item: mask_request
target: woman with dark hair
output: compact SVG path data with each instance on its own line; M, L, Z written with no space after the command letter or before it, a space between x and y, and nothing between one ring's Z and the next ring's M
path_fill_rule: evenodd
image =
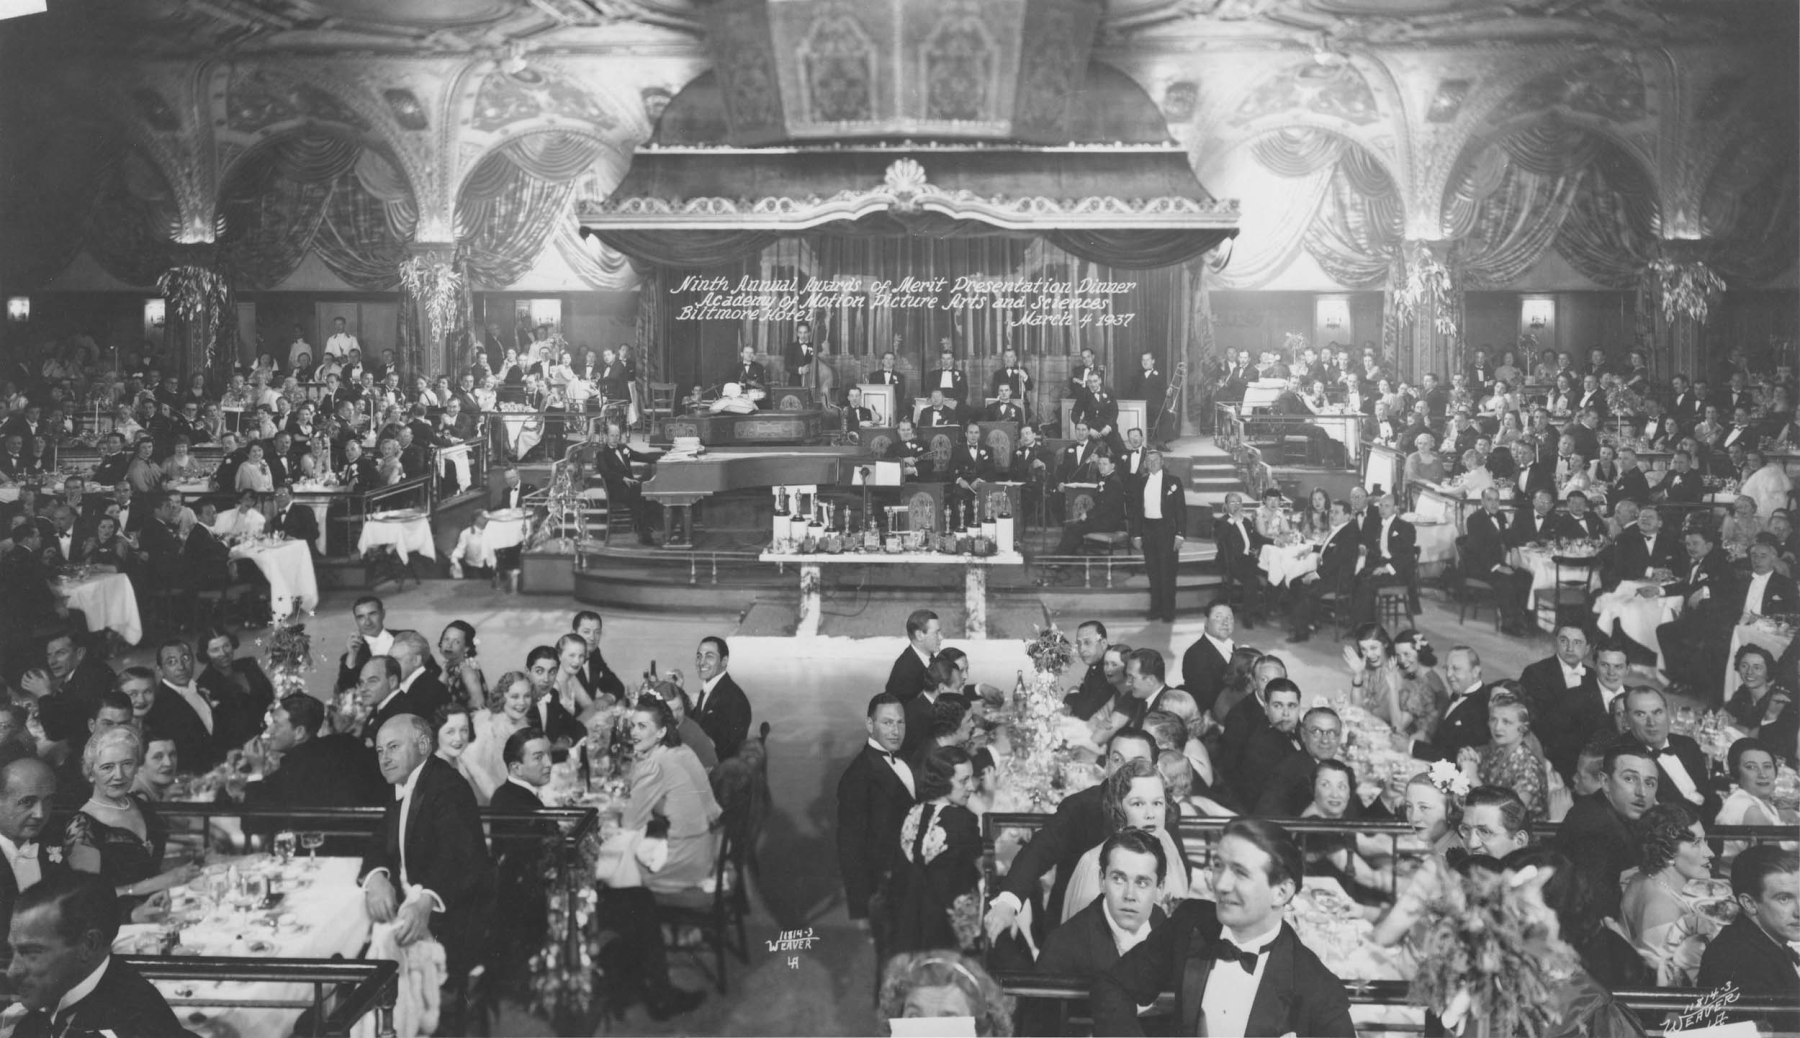
M452 701L460 702L477 709L487 705L487 687L484 675L476 658L478 649L475 629L471 624L459 619L447 624L440 636L439 649L443 655L442 680Z
M1686 803L1670 802L1655 804L1643 814L1634 827L1639 841L1640 869L1624 890L1620 908L1626 931L1646 963L1655 971L1657 987L1690 987L1696 978L1707 940L1715 930L1684 889L1688 881L1708 879L1714 855L1701 824Z
M1306 510L1300 521L1300 531L1303 536L1315 540L1321 540L1329 535L1331 531L1329 493L1323 487L1315 486L1308 494Z
M1396 731L1429 742L1449 703L1450 695L1445 680L1435 668L1438 660L1434 650L1423 633L1416 630L1406 630L1394 638L1393 653L1399 679L1398 696L1407 723L1396 726Z
M437 736L436 756L453 767L477 794L477 802L485 806L491 798L491 790L483 790L484 783L478 781L465 754L476 738L471 707L466 702L453 699L434 711L429 720Z
M1365 622L1352 632L1351 644L1343 648L1343 657L1350 671L1353 702L1390 725L1398 734L1412 734L1414 726L1401 698L1403 680L1395 654L1393 640L1382 625Z
M979 896L981 841L977 819L966 807L973 785L973 765L969 754L956 746L939 746L924 754L917 775L918 801L904 818L886 896L888 924L885 946L895 952L950 948L973 949L979 935Z
M1779 809L1771 800L1778 772L1778 764L1773 750L1758 738L1746 737L1734 741L1728 752L1728 770L1734 782L1731 794L1725 799L1715 820L1716 825L1757 826L1794 825L1800 822L1800 816L1790 809ZM1727 841L1722 849L1721 864L1727 864L1749 845L1749 841ZM1783 845L1792 850L1794 844L1790 841Z
M1165 906L1190 896L1186 869L1175 865L1185 860L1173 835L1166 829L1166 783L1151 760L1134 758L1123 763L1103 782L1101 797L1107 833L1129 828L1143 829L1157 837L1171 866L1162 890ZM1104 845L1104 841L1086 850L1071 871L1064 898L1062 922L1086 907L1102 894L1099 855Z
M1544 904L1555 915L1561 940L1575 950L1587 975L1607 990L1650 987L1653 976L1631 943L1602 912L1598 893L1600 880L1593 867L1604 855L1583 853L1584 843L1579 837L1575 842L1561 845L1544 844L1518 849L1500 861L1505 872L1518 874L1529 868L1549 875L1540 888Z
M1792 761L1796 738L1796 715L1800 712L1794 705L1794 692L1772 680L1778 672L1774 655L1760 644L1746 644L1739 649L1732 663L1741 683L1725 704L1725 709L1748 734L1762 739L1767 746Z
M239 638L225 627L206 628L196 640L196 646L205 657L205 663L197 678L198 685L216 701L230 698L233 693L242 697L252 708L254 717L247 719L246 739L261 732L260 719L276 699L273 683L253 656L240 658L235 655L240 646Z
M702 765L692 750L681 744L678 725L666 702L658 696L646 695L636 700L630 716L629 729L633 759L630 791L620 824L626 831L647 830L656 815L667 821L668 859L658 868L651 869L642 884L654 891L673 892L696 887L713 875L718 840L714 828L721 814Z
M77 556L78 562L111 572L125 572L134 554L130 546L119 534L119 523L116 515L103 514L96 523L94 534L86 539Z

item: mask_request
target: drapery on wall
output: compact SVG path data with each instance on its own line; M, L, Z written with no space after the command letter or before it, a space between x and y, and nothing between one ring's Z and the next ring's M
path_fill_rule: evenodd
M570 204L576 188L576 179L601 156L602 145L590 138L572 133L541 133L511 141L485 156L471 171L458 194L455 215L455 236L471 277L483 288L501 288L514 282L530 268L560 225L570 223Z

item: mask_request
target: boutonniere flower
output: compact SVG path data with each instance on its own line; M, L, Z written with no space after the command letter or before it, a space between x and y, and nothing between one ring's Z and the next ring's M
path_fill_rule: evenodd
M63 859L63 852L61 846L50 846L45 849L46 856L51 864L61 864Z

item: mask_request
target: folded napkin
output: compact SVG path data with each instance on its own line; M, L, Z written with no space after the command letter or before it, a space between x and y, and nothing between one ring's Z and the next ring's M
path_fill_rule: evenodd
M440 990L447 977L446 957L442 944L429 937L409 945L401 946L394 937L395 923L377 923L372 927L367 957L393 960L399 964L398 993L393 1016L395 1038L418 1038L436 1033L440 1012ZM376 1038L375 1013L360 1018L352 1030L353 1038Z

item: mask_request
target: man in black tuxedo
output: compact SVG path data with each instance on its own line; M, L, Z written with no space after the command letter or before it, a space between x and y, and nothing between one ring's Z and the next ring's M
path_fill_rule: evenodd
M261 727L246 699L234 689L214 691L211 697L195 681L194 655L186 641L170 640L158 647L159 684L155 687L154 700L144 720L147 727L174 741L182 768L201 774L221 763L229 750L237 748Z
M1056 464L1056 483L1060 484L1094 482L1093 459L1100 447L1098 441L1091 437L1085 425L1076 422L1073 441L1059 453Z
M1589 499L1584 492L1576 490L1570 492L1565 501L1567 512L1563 519L1563 527L1565 534L1573 539L1601 540L1608 536L1605 520L1589 509Z
M1675 374L1670 380L1671 392L1671 414L1678 420L1689 426L1700 417L1705 403L1701 395L1690 389L1687 377Z
M1057 875L1043 910L1048 919L1061 919L1063 899L1071 872L1084 853L1115 833L1103 804L1103 782L1063 798L1051 817L1019 852L986 911L985 928L991 942L1016 929L1018 912L1041 888L1041 878L1055 867ZM1105 768L1108 776L1129 760L1154 761L1157 750L1152 737L1140 728L1124 727L1115 731L1109 740ZM1168 811L1172 818L1177 812L1171 800Z
M938 367L930 371L920 388L928 393L941 389L945 398L955 402L959 410L967 404L968 388L965 373L955 365L954 355L948 337L941 341Z
M24 672L19 681L20 690L36 699L38 715L50 740L58 741L76 737L70 748L78 752L85 719L91 716L101 696L114 689L115 673L97 656L88 652L72 628L61 628L52 633L44 645L45 669Z
M1032 382L1031 373L1020 364L1015 350L1008 346L1002 353L1001 364L990 378L988 396L1001 397L1000 388L1006 387L1008 398L1015 402L1014 407L1029 407L1029 393Z
M1658 778L1656 797L1658 803L1684 803L1701 818L1717 817L1723 799L1708 783L1708 759L1693 738L1672 732L1666 700L1661 692L1653 688L1641 687L1625 692L1624 716L1629 736L1644 745L1655 756Z
M1099 371L1093 349L1083 348L1079 355L1079 363L1071 369L1064 395L1072 399L1076 410L1081 407L1088 393L1088 376Z
M1399 734L1391 736L1393 750L1410 753L1416 760L1456 762L1461 749L1486 747L1492 739L1487 716L1492 687L1483 682L1479 655L1472 647L1457 645L1450 650L1446 659L1446 674L1452 697L1429 741Z
M360 733L365 743L372 745L372 739L382 724L393 717L413 712L406 697L399 692L402 673L399 661L391 656L373 656L366 661L362 668L357 690L359 705L369 713Z
M890 350L882 355L880 369L873 373L870 382L893 386L896 406L903 413L910 405L905 391L906 383L905 375L895 369L896 353Z
M1273 777L1290 756L1304 752L1299 736L1301 694L1297 684L1284 677L1269 680L1258 697L1246 697L1239 706L1262 714L1266 723L1251 727L1234 758L1230 773L1221 773L1240 804L1257 805Z
M1145 454L1145 474L1135 481L1126 498L1128 516L1132 524L1134 545L1142 552L1150 585L1148 619L1175 622L1175 587L1180 551L1185 539L1186 523L1185 486L1179 477L1163 470L1163 454L1154 448Z
M905 628L908 645L894 661L884 691L903 704L931 686L927 671L931 661L941 647L943 635L939 617L932 610L920 609L912 612L907 618Z
M10 927L14 907L21 893L61 868L48 854L49 844L39 840L45 829L56 794L56 779L50 765L35 757L28 756L10 761L0 772L0 853L4 854L6 868L0 868L0 927ZM0 943L0 968L11 963L11 951Z
M142 1038L191 1038L158 990L111 951L124 912L110 881L94 874L65 870L46 877L20 894L14 907L8 937L13 957L11 976L19 1004L26 1011L10 1031L15 1038L116 1034Z
M796 325L794 338L783 349L783 361L787 376L787 384L791 386L802 386L809 370L817 360L818 350L812 339L812 328L809 321L801 320Z
M960 425L961 413L959 406L947 397L942 389L934 387L930 390L929 403L919 412L918 423L921 427L934 428Z
M1182 687L1192 695L1201 711L1211 711L1225 687L1226 672L1236 648L1233 639L1236 623L1235 613L1229 604L1221 600L1210 603L1206 609L1202 634L1184 652L1182 658Z
M1510 545L1516 547L1534 543L1551 542L1569 534L1561 517L1556 513L1554 492L1539 489L1532 494L1532 504L1529 511L1522 509L1516 514L1510 533Z
M1618 913L1620 892L1616 878L1623 872L1640 864L1640 847L1633 825L1656 800L1659 777L1654 757L1648 749L1626 738L1609 745L1602 759L1602 788L1578 797L1559 828L1556 841L1572 855L1596 855L1598 860L1593 875L1607 879L1596 892L1596 911L1603 916Z
M1063 704L1072 716L1086 720L1113 700L1114 690L1106 678L1102 662L1109 644L1105 625L1093 619L1082 623L1076 629L1074 645L1077 655L1087 668L1079 685L1064 696Z
M1589 642L1585 630L1579 624L1569 623L1558 627L1555 633L1556 647L1553 656L1531 663L1521 672L1519 681L1534 718L1542 719L1534 727L1543 743L1548 760L1567 779L1573 776L1581 746L1593 728L1571 731L1549 719L1569 716L1568 703L1591 703L1599 699L1598 679L1594 669L1586 664Z
M722 636L707 636L699 642L695 657L696 672L701 681L692 712L695 720L712 740L720 761L736 757L748 734L752 721L752 709L745 694L729 674L729 646Z
M1513 635L1529 630L1531 575L1510 565L1507 560L1510 547L1514 544L1515 520L1500 509L1498 491L1490 487L1482 491L1480 508L1469 516L1466 523L1466 533L1461 545L1461 560L1467 577L1487 581L1496 586L1504 625Z
M996 422L1012 422L1022 426L1025 421L1024 411L1014 398L1011 385L1003 380L996 388L996 398L993 403L987 405L981 416L985 421Z
M589 696L597 698L601 693L621 700L625 695L625 687L621 678L610 669L600 649L603 621L599 612L585 609L575 614L571 630L582 638L587 647L588 657L578 675L580 683Z
M293 809L378 806L386 789L374 753L357 738L347 734L324 734L324 706L316 697L303 693L292 693L271 706L266 731L267 748L279 755L278 764L259 781L246 786L245 802L251 805ZM327 837L327 854L355 854L361 838ZM275 819L248 819L245 828L268 834L280 826Z
M1363 547L1356 527L1351 521L1348 502L1336 499L1329 508L1331 530L1321 550L1317 567L1290 584L1291 595L1289 620L1292 632L1287 640L1296 643L1308 641L1315 631L1314 619L1321 599L1327 593L1345 594L1351 586Z
M345 651L340 657L340 664L335 689L340 692L360 687L364 666L373 656L388 656L395 636L385 628L385 605L379 597L365 595L355 600L352 611L354 628L347 638Z
M376 732L376 752L384 780L396 789L396 798L388 801L382 824L369 840L360 871L368 913L374 922L394 922L396 941L403 947L432 935L445 947L448 977L462 979L476 961L488 932L493 898L493 873L474 791L449 763L434 755L435 735L429 722L413 714L401 714L386 720Z
M182 508L180 494L154 492L141 496L149 515L139 532L139 554L145 558L144 586L171 588L184 588L188 586L188 568L183 544L174 528Z
M1727 553L1716 546L1714 531L1703 526L1687 530L1683 538L1687 558L1674 571L1674 580L1661 588L1663 596L1680 595L1685 602L1681 616L1657 627L1658 642L1664 646L1694 646L1697 651L1665 653L1665 663L1670 679L1698 689L1713 689L1722 671L1722 654L1715 649L1728 646L1728 632L1740 614L1729 612L1733 599L1733 577Z
M1119 425L1119 409L1117 400L1105 390L1099 370L1095 369L1087 374L1087 392L1072 411L1072 417L1089 428L1090 434L1101 440L1116 457L1124 452L1124 444Z
M495 919L486 962L497 982L509 993L522 994L529 983L531 956L543 947L547 928L546 829L496 820L493 824L495 863ZM493 811L525 814L541 811L544 806L537 792L551 780L552 744L545 732L529 726L509 735L501 753L508 777L494 792L489 803Z
M525 499L537 489L534 485L523 482L517 466L509 464L503 471L501 483L491 489L488 505L490 511L521 508Z
M1164 441L1157 435L1167 396L1169 385L1168 377L1158 369L1154 353L1146 351L1141 356L1141 369L1133 374L1130 391L1133 397L1145 401L1147 430L1151 443L1160 447Z
M1411 523L1399 517L1397 499L1394 493L1385 493L1376 500L1381 518L1365 542L1367 549L1353 594L1352 619L1356 624L1375 622L1377 593L1382 587L1409 586L1416 563L1416 532Z
M408 630L394 632L394 642L389 651L400 667L401 674L396 696L407 704L406 711L428 719L449 702L449 694L435 666L427 666L433 659L429 642L420 632Z
M1142 943L1154 929L1166 923L1168 917L1155 902L1171 865L1159 840L1141 829L1126 829L1109 836L1102 845L1099 857L1102 895L1047 934L1034 968L1046 976L1075 977L1087 982L1117 963L1121 955ZM1053 1004L1028 1001L1022 1006L1023 1034L1058 1034Z
M1297 730L1302 752L1284 754L1279 763L1261 786L1261 794L1250 814L1264 818L1297 818L1313 800L1315 775L1321 762L1338 760L1343 746L1344 727L1340 715L1330 707L1316 706L1301 715ZM1359 817L1362 807L1359 800L1351 804L1347 817Z
M1227 577L1246 590L1246 604L1249 598L1247 591L1267 582L1259 564L1260 549L1266 541L1256 529L1252 517L1245 512L1243 494L1232 490L1225 497L1223 515L1214 520L1213 531L1217 557ZM1243 622L1246 629L1253 629L1248 610Z
M555 646L539 645L527 652L526 671L532 685L533 702L529 710L530 723L545 733L555 746L565 750L586 733L586 728L575 718L580 706L571 696L566 704L558 683L558 677L568 671L559 661L565 656L578 660L586 650L578 635L568 634L561 637Z
M1127 494L1122 481L1116 474L1112 454L1102 451L1095 455L1095 466L1098 479L1093 504L1085 517L1064 523L1055 554L1067 556L1077 554L1085 534L1096 532L1121 532L1127 528Z
M1800 596L1796 592L1796 581L1775 569L1781 552L1775 535L1765 532L1757 535L1749 550L1750 574L1741 577L1725 607L1725 614L1735 623L1753 623L1762 617L1786 615L1800 610Z
M1627 500L1643 505L1650 501L1651 495L1647 477L1641 466L1636 450L1630 447L1621 447L1618 452L1619 474L1614 485L1607 493L1608 506L1615 509L1620 502Z
M837 854L850 918L861 928L869 927L870 899L890 870L905 815L916 800L916 784L911 768L898 754L906 736L905 708L898 698L883 691L870 699L866 712L867 741L845 769L837 785L836 832Z
M1705 488L1702 475L1692 468L1693 460L1690 452L1678 449L1672 454L1670 466L1652 490L1653 500L1692 504L1700 501L1705 493Z
M1613 590L1623 580L1652 581L1654 571L1660 569L1675 570L1684 556L1675 531L1663 525L1661 514L1655 506L1646 505L1639 510L1636 522L1622 529L1608 554L1609 560L1607 587ZM1654 588L1652 594L1660 595L1660 588Z
M268 525L268 531L304 541L316 552L320 532L316 513L310 507L294 505L292 489L285 485L276 488L274 498L274 511Z
M1304 862L1298 846L1283 828L1261 819L1239 818L1226 825L1216 853L1214 901L1194 899L1183 902L1165 923L1093 981L1091 1003L1096 1035L1143 1035L1136 1006L1151 1003L1164 991L1176 991L1174 1033L1266 1035L1354 1036L1347 994L1342 984L1301 941L1281 915L1300 889Z
M1800 856L1775 844L1758 844L1743 850L1731 864L1731 885L1740 913L1707 944L1698 973L1698 986L1713 991L1732 983L1743 994L1754 996L1785 996L1791 1006L1800 1001L1796 991L1800 984L1794 946L1800 942ZM1778 1033L1800 1031L1800 1010L1759 1017Z
M753 347L747 346L740 351L740 363L730 380L739 384L747 395L753 388L767 390L769 383L764 366L755 360L756 352Z
M604 482L609 500L625 506L631 514L640 544L653 547L655 543L651 530L651 504L642 497L642 481L636 474L634 463L654 460L651 456L631 449L626 442L623 427L609 422L605 436L606 446L598 452L596 467Z

